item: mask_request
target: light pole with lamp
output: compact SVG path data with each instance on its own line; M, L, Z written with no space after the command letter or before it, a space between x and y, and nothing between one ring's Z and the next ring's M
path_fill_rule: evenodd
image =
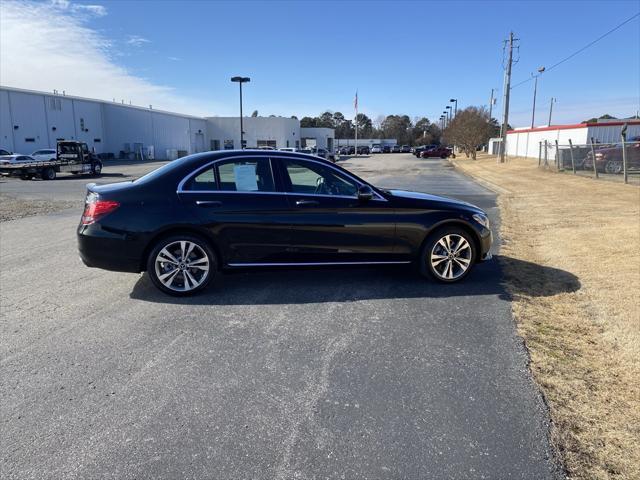
M245 149L243 134L244 136L243 125L243 112L242 89L242 84L250 82L250 78L248 77L235 76L231 78L232 83L233 82L239 83L240 99L240 131L241 149Z
M538 68L538 74L536 75L532 74L532 76L535 79L534 84L533 106L532 111L532 116L531 127L533 130L534 126L535 114L535 109L537 90L537 85L538 77L545 71L545 67L543 66Z
M455 102L454 119L457 115L457 103L458 101L459 100L451 98L453 99L450 99L450 102L453 103Z

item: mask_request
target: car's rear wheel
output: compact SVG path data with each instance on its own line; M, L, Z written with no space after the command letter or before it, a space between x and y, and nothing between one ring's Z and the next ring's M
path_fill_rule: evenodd
M469 233L461 228L453 226L439 229L431 235L425 243L420 258L420 270L423 275L430 277L440 282L449 283L460 281L468 275L475 263L477 253L474 242Z
M216 256L207 242L198 236L188 234L172 236L159 240L151 251L147 261L147 271L154 285L165 293L176 296L184 296L193 294L206 288L214 276L217 269L217 263Z

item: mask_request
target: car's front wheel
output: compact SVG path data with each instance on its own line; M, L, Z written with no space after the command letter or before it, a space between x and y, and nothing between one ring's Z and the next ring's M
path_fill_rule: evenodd
M176 296L184 296L193 294L206 288L213 278L217 269L217 263L215 255L208 243L203 239L194 235L186 234L172 236L159 240L151 251L147 261L147 271L154 285L165 293Z
M423 248L420 260L420 270L422 274L441 282L450 283L460 281L468 275L474 265L477 254L473 240L468 232L458 227L452 226L442 228L430 235Z
M618 160L609 160L605 165L604 169L606 173L613 174L618 174L622 173L623 169L623 165L622 161Z

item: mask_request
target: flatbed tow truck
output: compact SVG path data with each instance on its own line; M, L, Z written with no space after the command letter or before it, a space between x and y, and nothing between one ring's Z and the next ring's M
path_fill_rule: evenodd
M30 162L0 165L0 174L7 176L14 176L19 177L24 180L29 180L33 178L41 178L44 180L55 180L57 173L87 174L94 176L100 176L103 165L99 158L93 153L89 151L86 143L74 141L57 141L56 160L37 162Z

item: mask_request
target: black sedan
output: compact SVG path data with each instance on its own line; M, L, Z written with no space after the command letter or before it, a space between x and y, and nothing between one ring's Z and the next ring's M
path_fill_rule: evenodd
M475 263L488 258L492 237L486 213L475 206L452 199L421 193L377 188L330 162L310 155L277 151L244 150L200 153L174 161L134 181L102 185L89 184L84 211L77 231L80 256L87 266L126 272L146 271L158 289L173 295L186 295L204 289L219 270L251 267L383 264L416 264L422 274L443 282L455 282L465 277Z

